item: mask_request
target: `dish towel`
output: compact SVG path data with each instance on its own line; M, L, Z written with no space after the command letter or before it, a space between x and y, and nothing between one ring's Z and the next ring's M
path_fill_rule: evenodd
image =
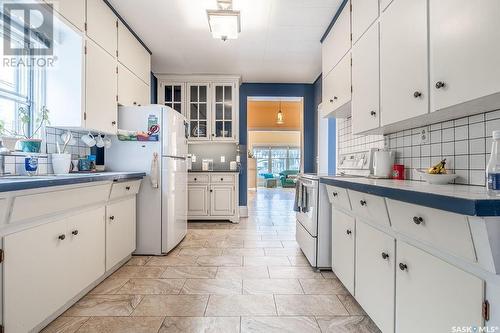
M297 179L295 191L294 210L296 212L301 212L302 196L302 184L299 179L298 181Z
M153 158L151 163L150 178L151 184L153 188L157 188L159 187L158 180L159 172L159 168L158 153L154 152L156 153L153 153Z

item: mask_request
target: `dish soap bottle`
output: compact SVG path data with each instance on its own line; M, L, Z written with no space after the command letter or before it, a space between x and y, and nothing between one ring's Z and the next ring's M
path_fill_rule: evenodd
M486 172L487 184L488 193L493 196L500 196L500 135L500 131L493 131L493 138L491 154L489 162L487 166Z

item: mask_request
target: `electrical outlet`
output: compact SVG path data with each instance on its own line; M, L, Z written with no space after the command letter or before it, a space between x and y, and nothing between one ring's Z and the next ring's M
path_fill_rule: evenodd
M220 162L223 163L225 163L226 159L225 160L225 156L221 156L220 158Z
M430 141L430 127L424 127L420 129L419 138L419 142L417 143L421 145L425 144L428 144Z

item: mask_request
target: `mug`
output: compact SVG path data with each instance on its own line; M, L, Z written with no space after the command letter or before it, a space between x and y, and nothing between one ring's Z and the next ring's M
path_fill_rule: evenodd
M105 135L103 140L104 142L104 147L107 149L111 148L112 144L112 142L110 138L106 135Z
M98 147L99 148L103 148L105 145L105 143L101 135L97 135L95 138L97 148Z
M401 164L394 164L393 166L392 177L393 179L404 180L405 178L405 166Z
M95 146L97 142L96 141L95 137L89 132L87 135L82 136L81 140L89 147L91 147Z

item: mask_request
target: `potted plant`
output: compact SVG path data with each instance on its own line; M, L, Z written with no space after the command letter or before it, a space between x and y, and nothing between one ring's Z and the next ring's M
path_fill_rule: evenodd
M18 115L22 130L20 133L16 131L11 131L6 129L3 121L0 120L0 135L6 134L13 137L19 138L16 148L19 147L19 150L30 153L38 153L40 152L42 140L35 138L44 125L49 125L49 111L44 105L34 123L34 130L30 135L26 134L26 129L30 121L30 115L27 109L21 106L18 110Z

